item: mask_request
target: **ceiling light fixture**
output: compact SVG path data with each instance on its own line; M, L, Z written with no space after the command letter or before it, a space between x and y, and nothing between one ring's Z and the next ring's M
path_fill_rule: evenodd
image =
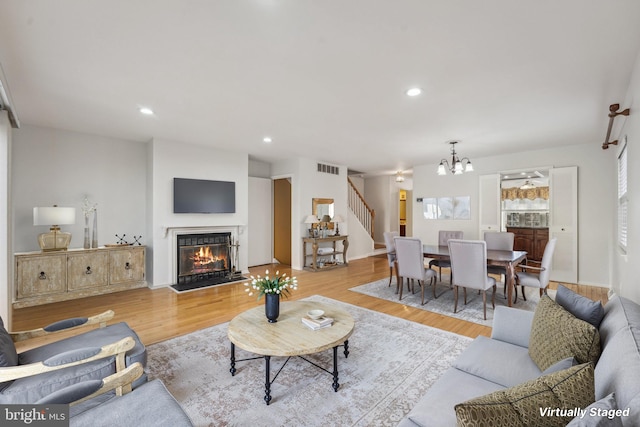
M272 142L272 138L267 136L268 137L264 137L263 140L264 143L270 143Z
M450 163L445 159L441 160L437 170L438 175L446 175L446 171L448 168L450 172L455 175L459 175L465 172L473 172L473 167L469 158L465 157L461 159L458 156L455 150L455 145L459 141L452 141L448 143L451 145L451 152L452 158ZM466 161L465 165L462 164ZM445 168L445 164L448 166Z
M399 183L405 181L405 179L402 171L397 171L395 181Z
M407 90L406 93L407 96L414 97L419 95L422 93L422 89L418 88L419 87L415 87Z
M139 109L140 113L147 115L152 115L154 114L153 110L147 107L140 107Z

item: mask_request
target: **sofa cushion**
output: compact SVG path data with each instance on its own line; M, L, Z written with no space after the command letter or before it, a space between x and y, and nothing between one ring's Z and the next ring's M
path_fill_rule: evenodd
M586 408L584 415L576 416L566 427L623 427L623 426L620 416L616 416L615 412L618 408L616 402L614 394L613 393L593 403Z
M596 398L600 399L614 391L618 407L623 410L631 407L630 419L640 419L640 370L640 347L638 334L640 330L627 326L614 335L609 341L603 352L595 370L596 388Z
M497 425L504 426L564 426L573 419L572 411L559 411L559 409L567 409L575 412L575 408L583 408L594 402L594 373L592 363L587 363L532 380L511 388L499 391L459 404L455 406L456 415L459 426Z
M425 427L442 426L456 426L456 415L453 407L458 403L496 391L504 389L504 387L481 378L464 372L452 367L447 370L428 390L425 394L416 404L405 419L410 421L415 426ZM408 421L403 423L405 425L409 425Z
M592 300L576 293L564 286L559 285L557 291L555 301L564 308L576 317L591 324L597 328L600 324L604 315L604 308L600 302Z
M482 336L478 336L462 353L453 363L453 366L460 370L506 387L510 387L541 376L541 371L529 356L527 348Z
M547 296L543 295L540 300L534 314L529 343L529 355L536 365L543 371L560 360L570 357L575 357L578 363L596 362L600 354L600 345L598 329L586 322L575 317Z
M604 307L605 315L600 325L599 330L602 345L603 349L607 344L610 338L627 326L630 325L640 329L640 305L637 304L623 297L613 296Z

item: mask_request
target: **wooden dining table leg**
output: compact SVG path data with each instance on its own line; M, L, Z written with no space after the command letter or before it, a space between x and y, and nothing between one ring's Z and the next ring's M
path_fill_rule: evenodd
M511 307L513 303L512 301L512 297L514 288L514 281L515 271L514 267L512 263L509 263L506 269L506 278L505 278L507 282L507 294L508 306Z

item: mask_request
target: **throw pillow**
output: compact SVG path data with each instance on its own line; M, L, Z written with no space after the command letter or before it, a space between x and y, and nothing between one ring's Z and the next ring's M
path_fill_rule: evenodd
M574 357L579 363L596 362L600 354L600 345L598 329L592 325L574 316L544 294L540 300L534 314L529 341L529 356L542 372L557 362L565 358Z
M564 426L573 419L577 412L577 408L584 408L594 401L594 371L592 363L587 363L538 378L508 389L502 390L464 402L455 406L458 426Z
M623 427L622 421L620 416L616 416L616 412L618 408L615 398L615 394L613 392L607 396L585 408L584 415L576 416L566 427Z
M598 328L605 314L604 308L600 302L592 300L576 293L562 285L559 285L556 296L555 301L564 308L576 317L589 323Z

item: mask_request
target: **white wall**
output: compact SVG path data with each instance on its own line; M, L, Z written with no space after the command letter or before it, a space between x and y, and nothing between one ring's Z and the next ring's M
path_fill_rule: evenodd
M615 203L615 168L601 148L601 141L586 145L574 145L544 150L473 159L475 172L456 176L449 175L441 176L436 175L437 164L414 167L414 199L422 197L455 196L471 196L471 221L457 220L444 221L436 220L425 220L422 214L422 203L414 203L413 214L413 228L414 236L419 237L426 243L437 243L438 229L464 230L465 238L475 239L479 238L478 205L479 175L509 170L540 168L547 166L578 166L578 281L582 284L604 286L609 286L612 266L610 256L613 245L613 237L611 233L615 223L615 218L608 209L602 208Z
M630 108L630 113L629 117L618 116L614 123L623 122L622 131L611 136L611 140L617 139L622 140L623 136L627 135L628 177L628 244L626 254L621 250L615 242L612 246L611 255L614 267L611 277L612 288L618 293L640 304L640 169L636 165L640 164L640 53L636 60L629 88L624 101L621 105L621 109ZM616 179L617 156L620 147L612 147L603 153L603 157L611 163L613 171L611 175ZM617 218L616 202L611 205L610 215ZM617 222L609 230L612 236L617 236ZM615 194L616 187L612 187L611 192Z
M305 158L289 160L283 160L272 165L272 178L290 177L292 185L292 268L301 269L303 265L302 254L302 237L306 235L307 226L303 223L305 216L312 214L312 198L334 198L334 212L344 218L348 218L347 166L337 165L340 171L339 175L317 172L317 160ZM342 235L347 235L349 231L347 222L340 224L340 231ZM348 258L361 255L349 247L348 252Z
M249 176L248 220L249 227L247 232L250 245L248 245L248 267L271 263L273 256L273 183L270 178L261 178Z
M13 288L13 263L11 237L12 233L11 220L11 153L12 131L7 111L3 109L0 113L0 200L2 200L0 206L0 316L3 320L7 330L12 331L11 305Z
M153 167L149 172L153 186L150 190L152 195L151 207L147 214L147 221L151 224L152 239L151 244L152 270L148 272L148 278L155 287L171 284L175 281L172 276L170 235L166 229L179 227L239 226L239 259L238 266L241 271L246 271L248 259L248 154L226 151L220 148L153 139L150 154ZM236 214L173 214L173 177L215 180L234 181L236 185Z
M12 195L14 247L15 252L39 250L37 235L49 230L46 226L33 226L33 207L54 205L76 207L76 225L60 227L64 230L72 233L71 248L79 248L83 246L84 219L81 208L84 195L88 195L90 201L97 203L99 245L116 242L115 234L131 236L143 236L142 244L148 244L150 236L145 234L146 175L146 144L60 130L25 126L13 131L12 174Z

